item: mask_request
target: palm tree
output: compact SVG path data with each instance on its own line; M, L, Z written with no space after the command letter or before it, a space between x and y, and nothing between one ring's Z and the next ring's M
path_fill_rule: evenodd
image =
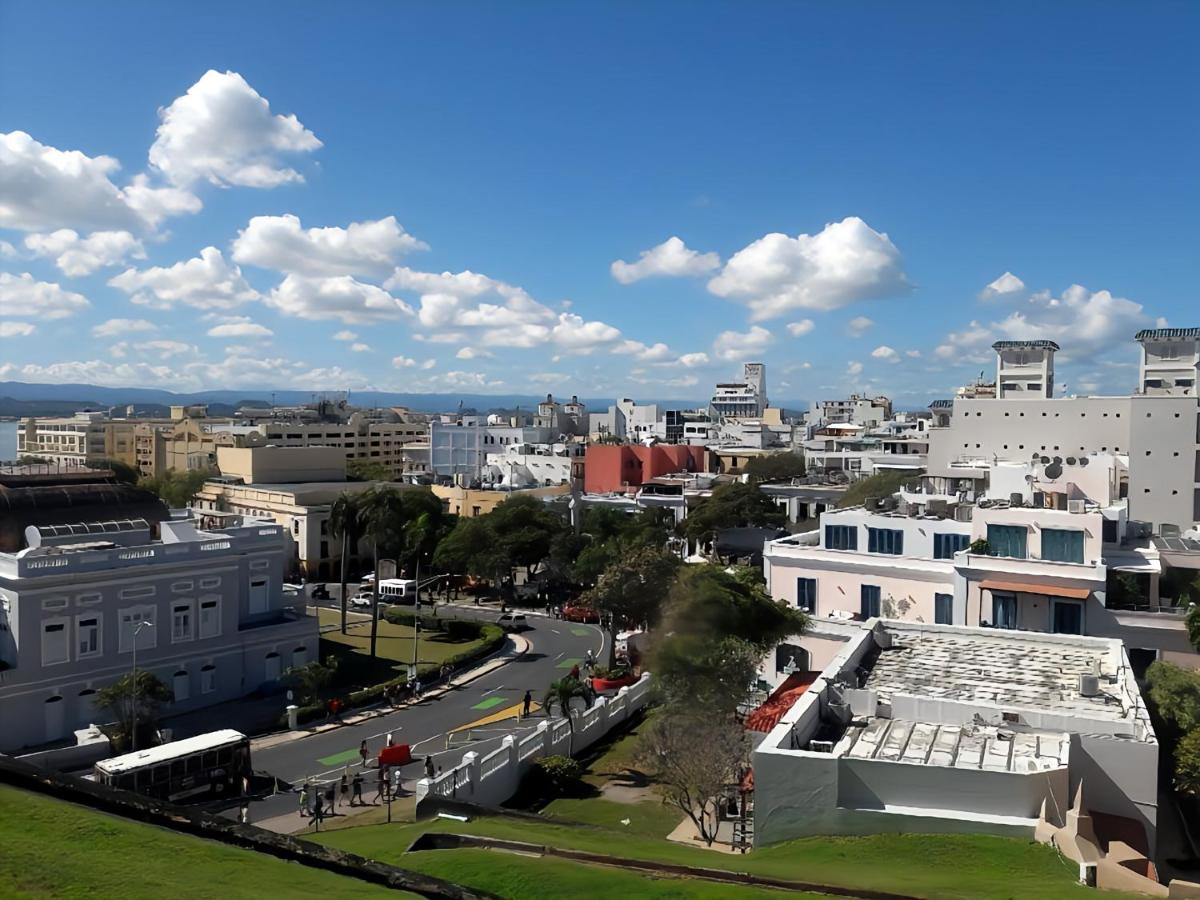
M553 707L557 705L568 722L569 726L568 756L573 754L573 738L574 726L571 714L571 704L576 699L583 699L586 708L589 703L589 691L578 678L568 676L552 682L544 697L542 704L549 718Z
M377 654L378 605L379 601L379 566L382 548L384 552L397 545L402 525L402 513L399 493L391 487L376 487L362 496L363 534L371 540L373 557L374 587L371 610L370 653L370 671L374 673Z
M330 531L335 538L340 537L342 542L340 571L341 585L341 631L344 635L347 630L347 612L348 606L347 589L349 556L357 549L358 543L363 535L364 515L362 495L344 491L332 504L330 519Z

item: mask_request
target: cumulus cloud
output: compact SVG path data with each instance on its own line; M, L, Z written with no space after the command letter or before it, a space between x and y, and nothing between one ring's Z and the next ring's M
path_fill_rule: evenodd
M393 319L414 315L409 305L378 286L361 282L349 276L314 278L292 274L287 276L265 299L268 304L286 315L312 320L339 320L347 324L353 324L385 319Z
M233 242L232 256L235 261L287 273L315 277L346 275L355 276L382 276L390 272L399 256L410 251L428 249L428 245L407 233L392 215L379 220L352 223L345 227L318 227L303 229L299 218L293 215L254 217Z
M703 352L694 352L681 355L679 359L680 364L686 368L694 368L708 365L710 361L707 354Z
M132 302L158 309L169 309L179 304L207 310L227 310L258 299L259 295L244 279L238 266L229 264L218 249L210 246L203 249L198 257L179 262L169 267L154 267L141 271L131 268L109 280L108 284L130 295Z
M646 362L663 362L674 359L674 355L667 344L659 342L652 345L647 345L640 341L626 339L616 346L612 348L612 352L623 355L630 355L639 361Z
M161 122L149 152L149 163L174 185L186 188L202 180L221 187L236 186L267 188L304 180L302 174L280 162L283 154L308 153L322 147L322 142L293 115L272 114L268 101L256 92L239 73L207 71L187 92L160 111Z
M886 345L880 345L873 350L871 354L873 358L880 359L890 363L900 363L900 355L896 350Z
M231 317L230 319L209 329L206 334L210 337L223 338L268 338L273 336L274 332L269 328L253 321L247 317Z
M460 348L455 355L458 360L470 360L482 358L492 357L495 355L487 350L468 346Z
M762 354L773 341L771 332L760 326L752 326L748 332L739 332L730 330L722 332L715 339L713 345L714 354L717 358L728 361L743 361Z
M334 340L346 342L351 342L358 339L358 334L350 330L342 330L337 332L332 336Z
M372 348L368 344L361 342L357 342L352 344L350 348L352 352L359 353L372 352Z
M856 361L851 361L848 365L847 370L847 374L851 376L859 376L863 371L863 363Z
M0 338L26 337L34 333L36 329L34 325L30 323L17 321L0 321Z
M1012 299L1024 293L1025 289L1025 284L1021 279L1007 271L985 287L979 294L979 300L984 301L1003 299Z
M24 239L25 246L37 256L54 259L55 265L68 277L86 276L99 268L121 264L129 258L145 259L145 252L141 242L128 231L97 231L84 238L72 229L60 229L50 233L30 235Z
M665 276L701 276L716 270L720 265L719 254L712 252L702 253L689 249L680 238L673 236L662 243L650 249L641 252L637 261L632 264L618 259L611 264L611 274L620 283L629 284L648 277Z
M157 326L153 323L144 319L112 318L92 328L92 335L98 338L126 337L131 334L142 333L151 333L157 331Z
M814 329L815 325L814 321L810 319L804 319L787 324L787 331L794 337L799 337L808 334Z
M12 317L31 318L36 320L65 318L90 308L90 303L84 295L66 290L56 283L38 281L29 273L18 275L0 272L0 317Z
M856 316L847 323L847 332L853 337L860 337L875 324L873 320L865 316Z
M916 349L912 349L905 352L905 355L910 358L922 358L922 352Z
M558 317L558 322L551 331L551 339L561 347L585 353L616 340L620 337L621 332L614 327L600 321L587 321L573 313L561 313Z
M888 298L907 293L912 287L904 271L901 254L886 234L875 231L860 218L851 217L829 224L816 235L800 234L794 238L780 233L768 234L734 254L708 286L712 293L744 303L750 307L753 321L770 319L798 309L829 311L863 300Z

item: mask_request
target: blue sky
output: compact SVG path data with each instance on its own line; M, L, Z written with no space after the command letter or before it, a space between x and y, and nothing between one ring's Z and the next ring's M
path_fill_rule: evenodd
M701 398L745 358L767 361L772 399L813 399L858 390L885 392L910 405L946 394L990 365L989 343L1004 337L1051 337L1061 344L1060 380L1074 393L1131 389L1134 333L1140 326L1200 324L1195 298L1200 8L1190 4L686 3L63 4L7 2L0 6L0 354L0 380L69 381L191 389L215 387L555 393Z

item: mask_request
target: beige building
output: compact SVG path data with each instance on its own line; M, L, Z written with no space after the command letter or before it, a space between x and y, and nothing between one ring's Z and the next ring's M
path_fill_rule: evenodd
M36 456L61 465L82 465L87 459L106 458L136 466L134 422L109 420L102 412L81 412L71 417L44 418L26 417L20 419L17 432L17 456Z
M446 512L466 517L475 517L490 513L501 503L513 496L553 497L571 493L571 484L563 484L546 487L512 491L473 489L456 486L433 485L430 490L441 499Z
M414 457L405 451L410 444L423 444L428 448L429 436L428 424L412 415L396 415L401 421L382 421L363 410L352 414L346 423L311 423L265 422L260 426L265 432L266 443L282 447L337 447L344 450L346 459L378 463L386 467L393 478L422 471L428 463L414 462Z
M136 464L141 474L153 476L171 470L186 471L217 468L217 451L221 448L231 448L263 445L264 441L263 430L216 421L208 421L193 408L173 407L171 412L192 410L186 417L169 423L146 421L137 423L134 433Z

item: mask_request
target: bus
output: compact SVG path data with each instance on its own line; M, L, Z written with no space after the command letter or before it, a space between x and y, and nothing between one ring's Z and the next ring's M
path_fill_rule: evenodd
M414 602L416 590L416 580L408 579L393 578L393 579L380 579L379 599L381 603L402 604L410 604Z
M243 733L230 729L216 731L99 761L94 765L93 778L99 784L172 802L191 800L210 795L237 796L243 792L243 779L250 777L250 741Z

